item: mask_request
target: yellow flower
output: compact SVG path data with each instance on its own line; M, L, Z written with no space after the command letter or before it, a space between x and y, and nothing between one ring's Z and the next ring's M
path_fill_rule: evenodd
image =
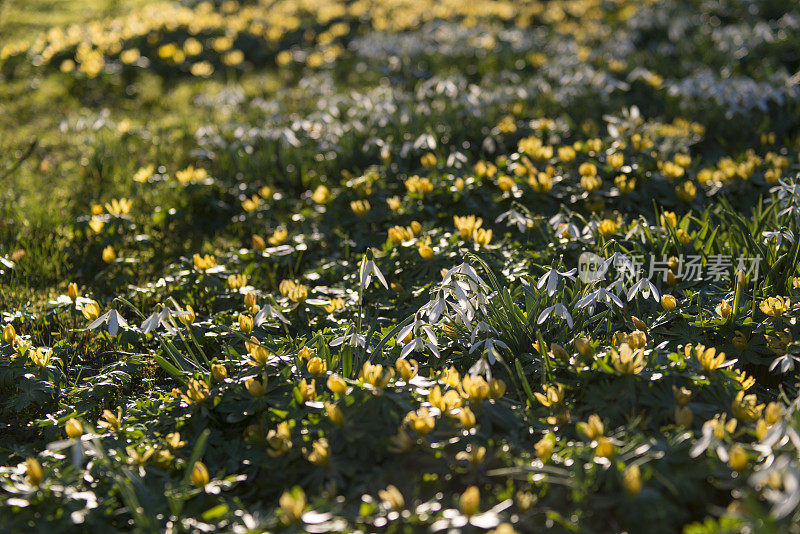
M238 316L238 320L239 328L243 333L247 334L251 332L253 328L253 319L250 315L240 313Z
M434 167L437 163L437 159L434 153L428 152L422 156L420 161L422 165L429 168Z
M462 402L462 399L458 392L454 390L449 390L442 396L440 385L436 385L429 393L427 399L431 405L444 413L448 412L454 408L461 406Z
M117 259L116 253L113 247L110 245L104 248L102 252L102 260L106 263L112 263Z
M191 379L186 394L181 394L181 396L187 404L199 404L208 398L210 392L208 387L204 380Z
M721 301L715 308L716 312L721 318L726 319L730 316L732 312L732 308L730 304L726 301Z
M460 497L459 502L459 506L463 514L469 516L473 515L479 511L480 503L480 494L479 489L475 486L469 486Z
M267 380L265 376L263 380L258 380L254 378L248 379L245 383L245 387L249 394L254 397L259 398L263 396L266 392L267 386Z
M405 421L414 432L421 435L425 435L431 432L435 425L435 420L429 413L427 408L423 407L416 412L410 412L405 416Z
M105 204L105 208L108 213L114 216L124 215L128 214L132 206L132 202L125 198L119 199L113 199L108 203Z
M216 265L216 258L212 255L206 254L202 256L198 253L193 254L193 262L195 269L201 272L204 272L212 268Z
M548 435L543 438L535 443L534 447L536 451L538 457L545 463L549 461L552 455L554 449L555 443L554 437L552 435Z
M329 376L327 382L327 386L334 394L341 395L345 394L347 389L347 385L345 381L339 375L333 374Z
M489 385L484 378L477 376L471 377L470 375L466 375L462 380L462 388L471 401L477 401L479 402L489 396L490 389Z
M41 465L36 458L27 458L25 462L26 474L29 483L34 486L38 486L41 482L43 478L43 474Z
M78 287L76 283L72 282L68 285L68 295L70 299L74 302L78 298L79 294Z
M405 180L404 184L408 192L412 194L419 193L424 195L433 191L434 187L430 179L426 177L420 177L416 175L413 175Z
M291 523L297 522L301 517L306 505L306 497L302 489L297 488L292 492L284 492L279 499L279 504L282 512L286 520Z
M418 247L418 251L421 257L426 260L431 260L434 256L434 252L432 248L426 243L421 243Z
M601 235L606 236L612 235L617 232L619 226L617 222L611 219L603 219L598 225L598 231Z
M688 406L677 406L674 411L674 416L676 424L680 426L687 427L691 426L693 418L693 413Z
M578 432L585 436L588 440L594 440L602 436L604 431L604 426L602 421L597 414L594 414L589 417L587 422L580 422L576 425Z
M383 371L383 366L379 364L375 365L371 364L371 362L365 362L362 367L362 370L359 376L361 378L367 383L376 388L381 388L387 385L394 376L394 370L390 368L386 370L386 372Z
M564 398L564 388L562 384L557 384L555 387L551 386L544 386L544 393L534 392L535 397L544 407L550 407L561 403Z
M454 216L454 223L459 232L461 238L465 240L471 238L476 230L481 227L483 219L474 215L470 215L468 216Z
M103 220L97 217L92 217L89 223L90 228L96 233L100 233L104 227L105 223Z
M395 212L399 211L401 208L401 200L399 196L395 196L387 198L387 204L392 211Z
M596 165L590 162L585 162L580 165L578 170L581 177L592 177L597 175L597 169Z
M456 454L456 459L458 460L467 461L474 465L478 465L482 463L485 457L486 451L486 447L475 447L469 444L466 451L462 451Z
M320 438L312 443L312 451L304 451L307 460L312 463L319 466L326 465L330 459L330 449L326 438Z
M642 488L642 481L640 469L637 465L631 465L624 470L622 476L623 486L627 493L633 496L638 495Z
M468 430L474 427L476 423L476 418L473 412L470 408L465 406L459 408L455 415L459 420L464 428Z
M337 297L332 299L327 305L323 306L327 313L333 313L343 308L345 304L344 299Z
M502 175L498 178L497 183L498 186L502 191L507 192L513 190L515 184L514 180L510 177L506 175Z
M207 176L207 171L202 168L195 169L194 166L190 166L185 169L176 172L176 179L184 186L192 182L200 181L204 180Z
M271 353L264 347L260 343L256 337L252 336L249 341L245 342L245 346L248 352L251 356L253 365L262 366L266 364Z
M606 159L607 163L613 167L617 169L623 166L624 162L624 157L623 153L619 152L614 152L616 153L609 154Z
M488 245L492 238L492 230L490 229L479 228L474 231L473 235L473 239L476 244L481 245Z
M600 437L597 441L595 452L596 456L605 458L610 459L615 455L615 446L609 439L604 437Z
M498 399L502 397L506 390L506 385L503 380L497 379L492 379L489 383L489 394L490 398L494 399Z
M45 347L37 347L36 350L31 353L31 358L34 364L41 369L47 366L52 355L53 349Z
M622 343L618 350L612 347L611 354L611 360L614 367L617 371L623 374L638 374L645 368L644 356L644 352L641 348L634 351L627 343Z
M674 310L677 306L677 301L675 297L671 295L661 295L661 304L664 310L669 311Z
M417 375L419 367L417 361L413 359L408 360L404 358L396 361L395 367L400 374L403 381L407 382Z
M267 238L270 245L276 246L281 244L287 239L288 235L288 230L285 228L279 228L274 231L271 237Z
M324 185L319 185L314 191L311 197L314 202L318 204L325 204L329 202L331 197L330 190Z
M266 247L266 242L261 236L257 235L253 235L251 239L253 249L261 253Z
M684 387L679 388L673 384L672 388L675 401L679 406L686 406L691 398L692 394L691 390Z
M319 357L314 357L309 360L307 364L307 368L310 374L314 376L318 376L324 374L327 370L326 362Z
M307 299L308 295L308 289L306 285L301 284L297 284L289 290L287 297L291 300L295 302L303 302Z
M330 403L325 403L325 409L327 417L331 420L331 422L340 427L344 422L344 417L342 412L340 408L334 404Z
M784 408L780 403L774 402L770 402L767 406L765 412L765 420L768 425L773 425L779 421L783 417L784 413Z
M753 422L760 418L765 404L757 404L757 398L755 394L745 395L745 391L739 391L732 404L732 412L735 417L745 422Z
M80 437L83 433L83 428L80 422L76 418L71 418L66 422L65 427L65 431L68 437L72 439L76 439Z
M207 469L205 465L200 461L196 461L193 466L190 477L190 479L193 485L199 488L204 487L209 481L209 474Z
M737 471L742 471L747 469L749 463L747 454L743 447L738 444L734 444L729 451L729 464L731 468Z
M696 196L696 187L691 181L686 181L681 184L675 188L677 196L682 200L686 202L692 201Z
M660 217L660 222L662 227L666 228L669 226L675 227L677 224L677 217L675 213L669 211L665 211Z
M114 431L118 431L121 426L122 412L122 408L118 406L117 415L107 409L103 409L102 419L98 420L97 426L101 428L107 428Z
M694 346L688 343L684 349L684 353L688 358L691 354L692 350L694 350L696 356L703 369L708 372L715 370L724 364L725 360L725 354L721 353L717 354L715 348L711 347L707 348L703 345Z
M306 381L306 379L302 379L299 383L297 387L303 402L316 399L315 380Z
M16 339L17 335L15 329L13 325L9 323L4 326L3 331L3 338L5 342L10 344Z
M385 490L378 490L378 496L387 507L393 510L398 511L402 510L405 506L405 502L401 492L393 485L388 485Z
M759 306L763 313L771 317L781 317L789 308L791 303L788 297L777 296L773 297L770 297L762 301Z
M738 350L742 351L746 348L748 343L747 339L741 331L736 330L732 339L732 343L734 347Z
M277 457L286 453L292 446L290 429L288 421L284 421L279 423L276 429L270 430L267 434L266 440L269 447L267 453L272 457Z
M179 432L174 432L166 435L165 439L167 446L170 450L176 450L181 448L185 446L187 442L182 440Z
M227 370L225 366L221 364L212 364L211 369L213 378L219 382L225 380L227 377Z
M351 210L358 216L364 217L371 209L371 206L368 200L357 200L350 203Z

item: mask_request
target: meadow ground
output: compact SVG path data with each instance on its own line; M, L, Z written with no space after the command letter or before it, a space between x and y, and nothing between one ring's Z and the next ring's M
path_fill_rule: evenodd
M477 0L9 1L0 8L0 532L63 531L533 532L800 532L800 418L798 414L800 202L800 6L780 0Z

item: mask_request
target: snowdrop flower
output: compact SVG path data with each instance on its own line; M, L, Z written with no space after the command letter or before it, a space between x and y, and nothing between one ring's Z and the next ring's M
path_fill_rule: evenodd
M552 296L557 292L557 288L560 278L567 278L573 281L575 280L575 274L578 270L574 268L568 271L559 271L555 268L552 268L543 275L538 281L536 286L539 290L546 285L546 289L548 296Z
M562 317L568 324L569 328L573 328L573 320L571 315L567 308L562 303L558 303L545 309L539 316L537 320L537 324L543 324L551 315Z
M385 288L388 289L388 284L384 276L375 263L372 258L372 254L368 252L363 258L361 264L359 272L360 282L362 291L367 288L372 280L372 276L375 275Z

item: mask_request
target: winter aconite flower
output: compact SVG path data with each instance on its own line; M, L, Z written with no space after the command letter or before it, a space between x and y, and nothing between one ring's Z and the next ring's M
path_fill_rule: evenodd
M396 486L390 485L383 490L378 491L378 495L379 497L387 508L398 511L403 509L405 506L405 502L402 494Z
M623 486L628 494L634 496L638 495L641 491L642 487L642 480L640 468L635 464L628 467L623 471L622 478Z
M469 486L461 495L459 501L459 506L463 514L469 516L476 514L479 510L480 504L480 490L475 486Z
M777 296L773 297L769 297L761 302L759 305L760 310L765 314L771 317L779 317L786 313L790 305L790 301L788 297Z
M642 349L633 350L627 343L622 343L618 350L614 348L611 349L611 362L615 369L622 374L633 375L640 373L645 368L644 353Z
M68 437L72 439L79 438L83 433L83 428L80 422L76 418L71 418L66 422L65 427L65 431Z
M196 461L193 466L190 477L192 484L196 487L201 488L208 484L209 480L209 473L204 463L200 461Z
M297 522L301 517L306 506L306 497L304 492L299 487L295 487L291 492L287 491L282 494L279 500L281 511L286 522L291 523Z
M25 459L25 469L28 482L33 486L38 486L41 482L43 478L43 473L41 465L36 458L30 458Z

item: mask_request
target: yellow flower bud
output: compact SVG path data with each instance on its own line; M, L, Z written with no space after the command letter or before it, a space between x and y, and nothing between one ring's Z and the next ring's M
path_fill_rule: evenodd
M223 381L227 376L227 370L225 366L221 364L212 364L211 369L213 378L217 381Z
M677 406L675 409L674 416L676 424L683 427L690 428L693 418L693 413L688 406Z
M628 494L635 496L639 494L642 488L642 481L640 468L636 465L632 465L623 470L622 478L623 486Z
M335 395L341 395L345 394L347 389L347 385L345 381L339 375L333 374L328 377L327 384L328 389L332 391Z
M600 437L597 441L595 452L596 456L605 458L610 459L614 457L615 453L615 446L609 439L604 437Z
M279 505L286 521L292 523L297 522L301 517L306 504L306 497L303 491L299 488L295 488L294 492L284 492L279 499Z
M102 260L106 263L112 263L116 260L117 256L115 251L113 247L109 245L103 249L102 254Z
M81 424L76 418L72 418L67 421L65 425L65 429L66 433L69 438L74 439L79 438L83 433L83 429Z
M99 317L100 313L100 309L98 303L94 301L90 301L85 303L84 303L81 309L83 316L89 321L93 321Z
M390 509L398 511L403 509L405 505L404 499L400 491L394 485L390 485L384 490L378 491L378 495L384 504Z
M252 248L258 252L262 252L266 247L265 241L262 236L257 235L253 235L251 239Z
M417 361L413 359L408 360L404 358L396 361L395 367L400 374L403 381L407 382L417 375L419 367Z
M506 390L506 385L503 380L497 379L492 379L489 383L489 397L493 399L497 399L501 398L504 394Z
M661 300L661 304L664 310L669 311L675 309L677 305L677 301L674 296L670 295L662 295Z
M325 361L320 358L315 356L309 360L307 364L307 368L310 374L314 376L318 376L323 374L326 372L327 368Z
M747 454L743 447L738 444L734 444L729 451L729 463L730 467L737 471L742 471L747 469L749 461Z
M326 414L333 424L340 426L344 423L344 417L343 413L339 407L334 404L330 403L326 403L325 408Z
M15 340L17 335L15 329L13 325L9 323L4 326L3 331L3 338L5 342L10 344Z
M193 485L199 488L204 487L209 481L209 474L207 469L205 465L200 461L196 461L193 467L191 472L190 479Z
M71 282L68 286L68 295L71 300L74 301L77 299L79 294L77 284L73 282Z
M239 327L242 332L246 334L250 333L253 328L253 320L251 316L244 314L239 314L238 319Z
M469 516L473 515L479 510L480 504L480 494L479 489L475 486L470 486L464 491L459 500L459 504L462 514Z
M41 482L43 478L43 474L41 465L36 458L27 458L25 462L26 472L27 478L29 483L34 486L38 486Z
M267 383L266 377L262 382L254 378L251 378L245 382L245 387L249 394L254 397L258 398L263 396L266 393Z

